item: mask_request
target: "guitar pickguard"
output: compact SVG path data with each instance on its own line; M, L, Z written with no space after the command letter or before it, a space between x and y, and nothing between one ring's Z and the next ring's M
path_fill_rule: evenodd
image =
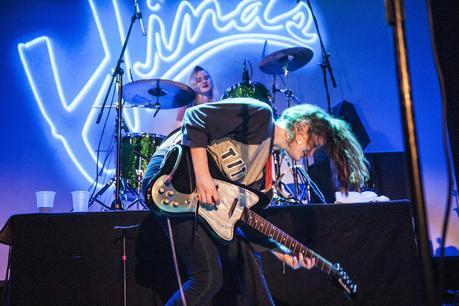
M250 208L259 202L259 198L257 194L249 190L231 183L216 179L213 180L217 186L220 198L220 204L217 206L199 205L198 213L218 236L224 240L231 241L234 236L234 227L236 223L241 217L245 207ZM176 190L171 183L165 182L168 175L162 175L154 183L151 190L151 194L154 204L159 210L169 214L177 214L196 213L197 201L193 194L182 193Z

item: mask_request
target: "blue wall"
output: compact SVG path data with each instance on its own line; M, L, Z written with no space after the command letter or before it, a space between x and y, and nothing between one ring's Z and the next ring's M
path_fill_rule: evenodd
M4 129L0 163L0 189L2 196L0 223L4 223L12 214L36 212L34 192L38 190L53 190L57 192L54 212L68 212L71 208L70 191L89 188L96 172L94 157L105 119L98 125L95 121L106 90L111 71L115 65L129 23L133 8L130 1L31 1L19 0L1 4L2 36L1 60L2 125ZM135 79L166 78L186 83L190 70L196 63L206 67L212 75L220 93L240 80L243 60L248 57L254 68L252 79L262 82L269 88L273 78L258 71L264 41L268 40L267 53L292 46L306 46L314 50L314 57L306 66L288 75L288 85L302 101L326 107L321 71L317 64L321 61L316 33L304 2L288 1L261 2L211 1L203 5L201 1L188 1L189 5L175 1L140 1L148 32L147 39L141 35L139 24L135 24L127 53L126 64ZM312 1L331 60L339 87L331 90L332 106L344 100L353 102L372 140L366 152L404 151L391 29L386 24L383 1L348 0L344 1ZM446 197L445 165L440 135L441 117L440 99L429 38L427 12L423 1L406 0L408 42L419 143L426 197L429 211L430 233L435 247ZM130 108L123 114L131 131L167 134L175 127L176 110L161 110L155 119L152 110ZM108 149L114 128L113 110L106 119L107 125L101 148ZM7 250L3 245L0 249L0 276L5 265ZM458 233L458 218L453 214L451 221L451 233ZM279 94L276 106L281 111L288 104ZM447 244L459 246L459 236L451 234ZM114 174L112 170L104 173L101 184ZM180 39L189 26L188 39Z

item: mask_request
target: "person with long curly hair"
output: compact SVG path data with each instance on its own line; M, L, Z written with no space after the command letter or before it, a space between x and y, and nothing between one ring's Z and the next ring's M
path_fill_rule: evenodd
M164 158L172 146L178 143L189 148L195 180L194 196L200 203L202 209L217 209L220 204L219 190L212 177L209 165L210 159L228 181L253 189L272 197L272 149L283 149L293 160L299 160L306 156L311 156L319 147L325 149L334 165L336 175L340 190L345 193L352 189L359 189L368 177L368 170L362 149L348 125L342 120L333 117L320 108L309 104L299 105L286 109L278 119L274 120L272 110L268 104L246 97L224 99L224 103L214 102L197 105L186 110L181 129L167 139L154 154L145 174L143 183L145 198L151 198L148 191L162 167ZM205 305L215 296L223 285L223 280L220 256L228 258L237 273L241 291L248 305L272 305L273 301L264 277L260 259L252 244L250 233L242 226L235 231L235 238L228 244L224 244L213 236L197 219L161 215L157 213L158 220L165 228L166 220L170 220L171 226L170 237L173 241L178 254L186 268L188 278L183 285L184 298L188 305ZM269 247L271 251L278 259L294 269L304 268L311 269L316 263L315 259L303 257L301 253L297 257L291 255L290 251L275 245ZM181 296L178 290L166 305L177 305L181 303Z

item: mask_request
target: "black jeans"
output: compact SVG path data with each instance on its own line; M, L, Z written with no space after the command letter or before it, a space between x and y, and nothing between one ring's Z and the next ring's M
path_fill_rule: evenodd
M261 258L254 251L249 242L239 235L235 236L234 240L228 245L220 243L210 236L205 228L198 224L197 234L193 230L194 219L188 219L170 218L174 242L179 258L186 267L188 279L183 284L184 293L187 305L205 305L216 295L223 285L223 277L220 256L226 256L236 271L241 291L248 305L274 305L261 268ZM167 305L181 305L180 291L178 291L168 300ZM164 218L158 217L160 223L167 233L167 224Z
M176 218L170 218L175 248L180 259L185 266L188 278L183 285L184 292L187 305L205 305L216 295L223 285L223 275L219 256L226 256L236 271L241 291L248 305L274 305L261 268L261 258L254 251L250 243L240 235L236 235L233 241L226 246L212 238L205 228L199 224L195 235L194 226L194 219ZM159 170L163 157L156 153L151 160L145 173L143 181L144 195L152 179ZM178 291L168 300L167 305L181 305L180 291ZM166 219L162 216L155 215L160 224L168 236Z

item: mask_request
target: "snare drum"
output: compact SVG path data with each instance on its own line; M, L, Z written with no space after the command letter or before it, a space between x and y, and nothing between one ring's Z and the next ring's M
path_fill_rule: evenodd
M145 171L152 155L153 155L166 136L148 133L129 133L122 137L121 144L121 158L120 162L121 170L121 175L134 189L140 189L144 171Z

